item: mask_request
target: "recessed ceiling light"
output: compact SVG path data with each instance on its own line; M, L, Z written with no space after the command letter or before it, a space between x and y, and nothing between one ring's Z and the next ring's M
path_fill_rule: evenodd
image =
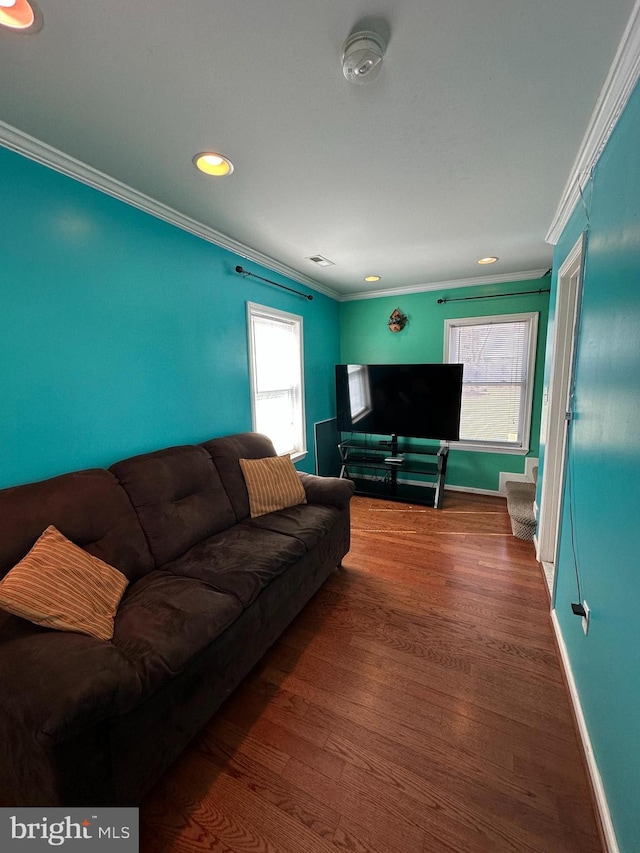
M484 257L477 260L477 263L482 265L495 263L495 262L499 260L498 257L490 256L486 257Z
M230 160L220 154L213 152L203 152L194 156L193 161L196 167L205 174L215 176L225 176L231 174L234 168Z
M364 281L369 282L376 282L380 280L382 276L376 275L369 275L364 278Z
M4 26L17 31L26 32L34 32L40 29L42 23L41 16L35 4L28 2L28 0L0 0L0 25Z

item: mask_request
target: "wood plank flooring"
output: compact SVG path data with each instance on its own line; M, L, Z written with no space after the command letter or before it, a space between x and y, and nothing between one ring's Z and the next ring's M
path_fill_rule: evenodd
M337 853L602 853L587 779L551 630L548 595L532 544L512 537L503 499L447 492L443 510L358 498L352 502L352 549L336 572L143 803L141 811L141 853Z

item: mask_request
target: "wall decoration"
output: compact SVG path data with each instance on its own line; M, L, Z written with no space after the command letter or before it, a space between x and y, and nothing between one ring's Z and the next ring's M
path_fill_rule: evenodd
M392 313L387 324L391 332L396 333L403 330L408 321L407 315L405 315L396 308Z

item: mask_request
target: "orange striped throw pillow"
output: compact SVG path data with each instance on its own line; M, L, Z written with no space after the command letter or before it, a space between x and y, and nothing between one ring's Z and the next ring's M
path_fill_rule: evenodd
M49 628L83 633L104 640L113 638L114 627L113 618L128 582L123 574L98 558L91 555L67 539L53 526L49 526L39 538L28 553L0 582L0 608L34 623Z
M281 457L268 457L260 459L239 459L247 488L249 498L251 517L257 517L274 511L306 502L306 494L301 481L290 457L286 455Z

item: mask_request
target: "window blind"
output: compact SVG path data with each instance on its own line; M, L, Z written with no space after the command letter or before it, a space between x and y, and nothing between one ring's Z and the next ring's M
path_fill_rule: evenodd
M302 452L304 448L304 436L301 351L301 318L280 315L273 309L260 310L257 306L249 305L253 383L253 417L255 430L269 436L279 454Z
M526 423L530 355L531 319L526 320L481 322L456 325L454 320L450 326L449 349L449 361L464 364L460 441L506 444L516 447L523 446Z

